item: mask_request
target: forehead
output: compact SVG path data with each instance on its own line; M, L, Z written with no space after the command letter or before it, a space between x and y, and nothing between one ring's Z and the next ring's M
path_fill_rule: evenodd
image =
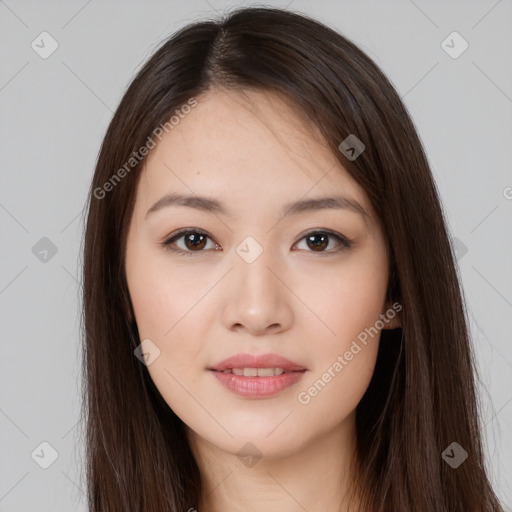
M371 208L364 191L342 166L321 136L319 130L290 104L274 93L263 91L216 91L208 92L196 98L198 104L179 120L147 156L139 186L139 199L147 207L165 193L178 191L192 194L222 197L231 202L249 205L265 199L267 203L284 203L306 196L318 196L338 192L359 202L371 213Z

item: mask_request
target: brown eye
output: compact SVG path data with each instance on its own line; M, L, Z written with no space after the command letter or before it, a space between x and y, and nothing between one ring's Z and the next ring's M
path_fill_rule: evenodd
M207 245L208 240L211 239L209 235L202 231L189 229L190 230L184 230L177 233L163 243L164 246L169 250L187 255L195 252L197 253L204 252L203 250ZM181 242L183 240L181 247L177 242ZM217 244L214 244L214 248L218 248Z
M309 235L306 237L308 246L315 251L320 251L324 249L328 246L329 238L328 236L322 233L317 233L315 234Z
M163 243L168 250L189 256L195 253L205 252L209 239L213 245L213 249L217 250L221 248L211 238L207 233L196 229L181 230ZM306 240L307 252L328 253L335 253L351 247L352 243L342 236L334 232L317 230L306 234L299 242ZM328 249L333 239L337 244L332 248ZM182 247L177 243L181 241Z
M344 249L351 247L351 242L340 235L330 231L322 231L318 230L309 233L298 242L306 241L306 245L310 252L327 253L338 252ZM328 250L325 249L331 245L331 240L338 241L337 246Z
M207 237L201 234L191 233L184 235L184 242L187 249L192 250L198 249L199 251L205 247Z

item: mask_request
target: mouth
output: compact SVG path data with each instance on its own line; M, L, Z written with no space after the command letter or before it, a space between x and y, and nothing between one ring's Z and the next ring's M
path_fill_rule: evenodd
M230 357L208 368L210 370L219 371L223 372L227 370L237 375L243 375L248 372L247 376L256 376L258 371L262 371L261 376L267 376L266 373L270 374L270 370L277 374L284 373L288 373L294 371L305 371L306 367L282 356L275 354L270 354L256 355L244 353L240 353Z
M208 368L211 374L228 390L236 395L248 398L269 398L294 385L301 379L308 369L286 358L273 354L269 354L261 356L257 356L246 354L239 354L223 361L215 366Z
M281 375L285 373L293 373L295 370L286 370L280 367L260 368L255 368L248 367L244 368L230 368L221 371L226 374L231 374L239 376L250 377L270 377L277 376ZM216 370L212 369L212 371L220 371L222 370ZM306 370L302 370L303 372Z

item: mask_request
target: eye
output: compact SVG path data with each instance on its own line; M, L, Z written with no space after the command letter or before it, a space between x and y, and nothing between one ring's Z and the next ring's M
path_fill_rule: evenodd
M205 232L198 229L185 229L187 230L182 230L175 234L164 242L163 245L169 250L189 256L194 252L202 252L207 245L206 240L212 238ZM184 247L180 248L178 245L178 248L172 247L173 243L183 238ZM220 247L215 242L214 247L216 249Z
M352 243L344 237L331 231L325 230L318 230L307 233L299 242L305 240L306 246L312 250L309 252L322 252L326 253L339 252L347 248L351 247ZM330 244L331 239L338 241L338 247L334 249L325 250Z
M207 246L207 240L209 239L213 241L207 233L199 229L184 229L176 233L162 243L166 249L178 253L188 256L195 252L197 253L202 252ZM305 240L307 247L312 250L307 252L319 252L328 253L339 252L352 246L352 242L338 234L328 230L311 231L301 238L295 245ZM330 245L331 239L335 240L339 243L336 249L324 250ZM175 243L183 238L183 246L181 247ZM217 243L212 243L215 250L221 249Z

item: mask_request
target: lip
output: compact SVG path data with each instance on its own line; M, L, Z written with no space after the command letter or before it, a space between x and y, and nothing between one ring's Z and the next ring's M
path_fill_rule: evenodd
M258 356L249 354L238 354L224 360L208 369L217 380L227 389L236 395L248 398L269 398L277 394L296 383L302 378L307 369L301 365L281 356L274 354L267 354ZM283 368L284 374L267 377L255 377L241 376L230 373L222 373L226 370L234 368L274 368L276 367Z
M276 354L250 355L252 354L241 353L228 358L207 369L212 370L223 371L227 369L238 368L272 368L279 367L286 371L291 372L293 371L300 372L307 370L307 368Z

